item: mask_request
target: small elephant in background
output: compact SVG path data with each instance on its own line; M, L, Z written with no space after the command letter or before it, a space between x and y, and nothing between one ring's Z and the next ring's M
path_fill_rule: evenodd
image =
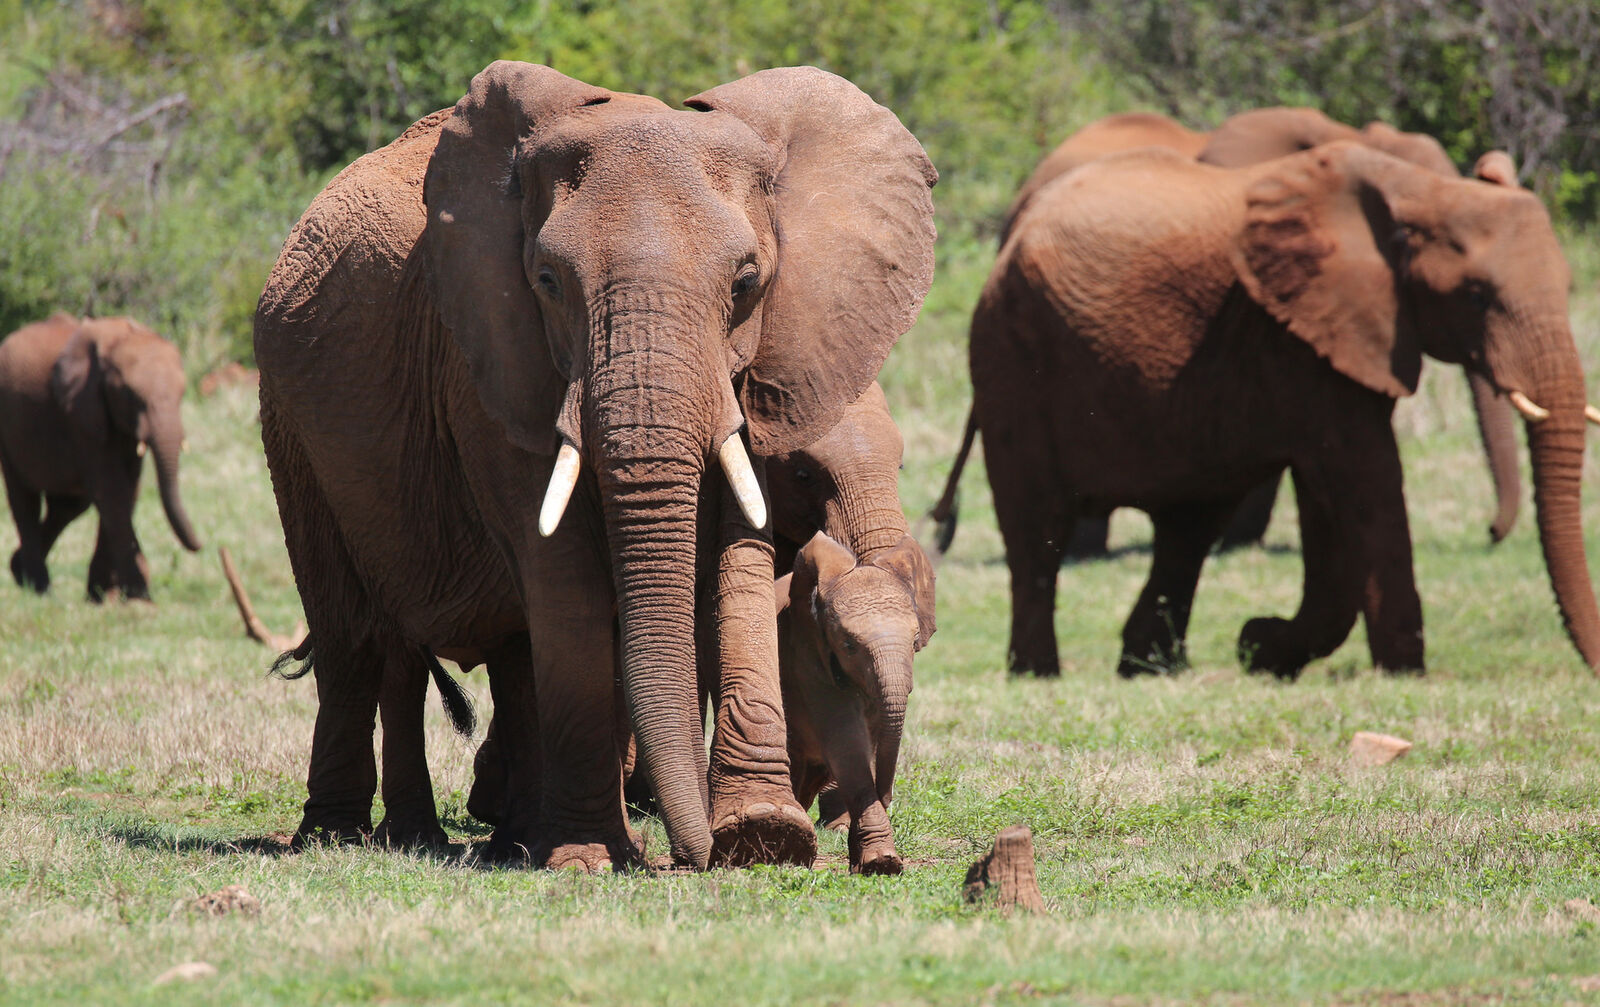
M820 530L797 554L793 570L776 583L781 682L795 797L807 809L828 784L849 816L849 857L852 871L865 874L898 874L903 867L887 817L912 676L912 660L934 631L933 607L934 573L924 551L910 536L864 560Z
M51 584L45 559L62 530L92 504L99 514L99 529L88 575L88 596L97 603L116 590L126 598L149 599L148 570L132 521L145 452L152 453L164 512L180 543L191 552L202 547L184 508L178 487L179 454L185 442L179 408L186 381L177 347L140 324L124 317L81 319L62 313L23 327L0 342L0 467L20 543L9 565L18 584L43 593Z

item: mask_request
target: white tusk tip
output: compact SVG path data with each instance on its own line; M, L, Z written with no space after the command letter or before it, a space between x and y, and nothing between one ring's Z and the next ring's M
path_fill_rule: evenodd
M147 445L142 440L136 444L136 453L137 457L142 458L147 454Z
M749 523L756 529L763 529L767 523L767 509L756 477L739 435L735 432L726 439L718 453L718 458L743 513Z
M1511 403L1529 422L1538 422L1548 419L1550 415L1549 411L1539 406L1520 391L1512 391L1507 395Z
M1585 416L1588 421L1593 424L1600 425L1600 409L1592 404L1586 404L1585 409Z
M564 440L558 453L539 516L538 529L542 537L550 537L558 527L576 483L579 470L579 455L575 447Z

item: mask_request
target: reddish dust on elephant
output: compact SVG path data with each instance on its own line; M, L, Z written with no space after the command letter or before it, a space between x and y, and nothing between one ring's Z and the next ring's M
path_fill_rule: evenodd
M845 80L811 67L763 71L700 94L677 112L652 97L614 93L530 64L496 62L476 77L466 97L340 173L293 229L258 307L255 335L265 447L305 614L319 702L301 837L365 833L377 776L372 752L374 713L383 719L384 839L427 843L440 837L421 734L429 661L487 666L506 763L505 809L487 855L595 869L642 859L624 816L619 788L630 723L679 864L811 862L816 835L792 792L778 671L773 549L762 491L762 458L816 441L862 393L917 313L932 277L932 164L898 119ZM708 764L698 696L701 681L715 686L715 727Z
M88 596L97 602L114 592L126 598L149 599L149 569L132 520L146 452L152 456L164 511L174 533L185 550L198 551L201 543L187 515L178 487L179 455L186 443L179 410L186 379L177 347L139 323L124 317L82 318L59 313L44 321L25 326L0 341L0 470L20 543L9 564L17 584L42 593L51 585L46 560L60 533L92 505L100 520L88 576Z
M1467 367L1516 404L1527 420L1541 543L1561 617L1585 664L1600 665L1600 625L1582 544L1579 497L1586 415L1583 375L1567 317L1568 269L1545 211L1531 193L1499 183L1446 177L1358 143L1342 140L1248 168L1225 170L1152 147L1095 161L1043 187L1018 219L980 298L970 330L975 410L1012 578L1010 667L1049 676L1059 669L1052 619L1063 542L1077 516L1094 509L1133 505L1149 512L1155 527L1152 572L1123 630L1119 670L1126 675L1181 666L1192 597L1203 561L1239 500L1262 479L1288 468L1300 502L1305 595L1293 618L1252 618L1239 634L1239 656L1247 667L1290 677L1343 642L1358 615L1365 619L1373 663L1393 671L1424 667L1423 628L1391 416L1396 400L1414 392L1424 354Z
M1424 134L1403 132L1377 121L1358 129L1337 122L1316 109L1276 107L1247 111L1231 117L1210 133L1191 130L1163 116L1145 113L1119 114L1097 121L1070 136L1041 161L1014 198L1002 228L1002 244L1035 196L1057 179L1094 160L1144 147L1159 147L1218 167L1248 167L1334 141L1346 140L1379 150L1450 179L1460 175L1438 140ZM1496 495L1496 512L1489 525L1490 542L1500 542L1515 526L1522 491L1512 408L1485 376L1470 368L1465 371ZM1225 549L1260 541L1269 524L1281 475L1276 473L1244 497L1218 540ZM939 528L939 549L947 549L956 527L956 487L977 430L975 416L969 415L965 435L943 495L930 515ZM1109 510L1084 508L1066 543L1066 555L1075 559L1106 555ZM1509 158L1502 153L1490 168L1476 171L1479 179L1516 187L1516 171Z

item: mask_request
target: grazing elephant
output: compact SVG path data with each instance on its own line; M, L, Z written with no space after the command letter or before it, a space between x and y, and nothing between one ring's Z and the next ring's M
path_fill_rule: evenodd
M1568 269L1543 207L1524 189L1440 176L1357 143L1338 142L1245 169L1221 169L1153 148L1101 159L1041 190L1025 210L983 290L970 328L974 400L1012 582L1011 669L1043 675L1059 673L1052 615L1062 544L1080 511L1134 505L1150 513L1155 525L1153 571L1125 627L1119 669L1124 675L1181 664L1190 604L1202 563L1233 508L1252 486L1288 467L1300 502L1305 595L1294 619L1253 618L1240 633L1240 655L1247 667L1290 677L1343 642L1358 612L1365 616L1373 661L1386 669L1422 669L1424 649L1398 455L1390 421L1395 400L1415 390L1423 353L1473 369L1526 412L1544 554L1564 622L1585 663L1600 664L1600 627L1582 545L1579 502L1585 416L1583 376L1567 318Z
M145 452L153 453L161 499L169 522L181 545L193 552L202 546L184 509L178 487L179 454L185 442L179 408L186 381L178 349L142 325L123 317L83 319L60 313L23 327L0 342L0 467L20 543L9 564L16 583L42 593L50 586L47 557L62 529L93 504L100 521L88 575L88 596L98 603L114 590L128 598L149 599L148 570L132 521Z
M613 93L529 63L492 63L453 109L431 115L339 174L295 226L265 289L255 321L264 443L305 614L319 703L301 834L365 830L374 788L373 711L384 719L385 836L426 842L438 834L421 733L422 695L433 656L487 666L507 768L505 812L486 855L595 869L639 860L619 799L626 721L634 724L677 863L695 867L755 861L810 863L816 836L792 794L778 677L773 558L757 457L796 449L823 435L875 377L891 346L913 321L932 277L934 169L912 134L849 82L811 67L767 70L702 93L677 112L651 97ZM709 767L697 699L697 667L721 690Z
M1002 246L1014 222L1041 189L1060 176L1103 156L1146 146L1164 147L1219 167L1247 167L1336 140L1351 140L1378 149L1447 177L1458 177L1458 171L1438 141L1424 134L1403 132L1376 121L1359 130L1337 122L1315 109L1275 107L1249 111L1232 116L1211 133L1194 132L1163 116L1144 113L1121 114L1096 121L1065 140L1040 163L1015 197L1002 227ZM1496 513L1488 528L1492 544L1502 540L1515 524L1522 491L1511 407L1484 378L1468 370L1466 375L1496 495ZM1218 541L1224 549L1259 542L1268 527L1280 479L1274 476L1246 495ZM938 525L939 549L947 549L956 529L956 488L978 427L970 413L963 441L942 497L930 515ZM1106 555L1109 513L1086 512L1074 526L1064 554L1075 559ZM1484 179L1516 186L1514 169L1507 174Z

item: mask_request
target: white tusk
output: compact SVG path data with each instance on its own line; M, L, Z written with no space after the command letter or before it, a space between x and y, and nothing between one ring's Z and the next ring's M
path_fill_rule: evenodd
M579 453L573 445L564 440L560 447L540 513L538 528L541 536L548 537L553 534L560 522L576 483L580 465Z
M147 451L147 445L142 440L136 443L136 454L139 458L143 458Z
M1532 422L1538 422L1548 419L1550 415L1549 411L1539 406L1520 391L1511 391L1508 395L1509 400L1516 409L1523 414L1526 419Z
M737 431L726 439L718 453L719 461L746 518L754 528L763 529L767 522L767 510L758 482Z
M1585 409L1585 416L1588 421L1593 424L1600 425L1600 409L1591 404L1586 404Z

